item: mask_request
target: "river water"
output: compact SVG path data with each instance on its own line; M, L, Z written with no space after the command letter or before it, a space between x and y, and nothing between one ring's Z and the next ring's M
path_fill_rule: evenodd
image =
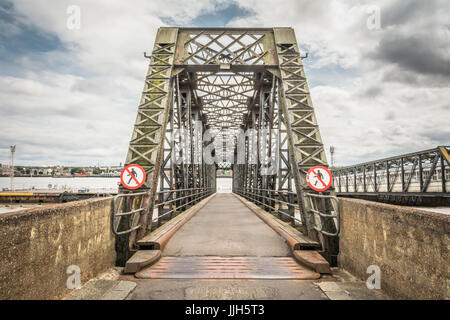
M15 191L26 190L30 190L34 188L34 190L61 190L76 191L81 188L86 188L93 192L102 192L100 191L110 192L117 191L118 184L120 181L120 177L66 177L62 178L44 177L14 177L14 187ZM231 178L217 178L217 189L222 191L231 190L232 180ZM5 191L10 189L10 177L0 177L0 191Z
M61 190L76 191L81 188L87 188L94 192L117 190L118 184L121 178L117 177L66 177L62 178L44 177L14 177L14 188L16 191L33 189L38 190ZM10 189L10 177L0 177L0 190Z
M42 191L69 191L76 192L81 189L87 189L91 192L117 192L118 184L120 181L120 177L68 177L63 178L41 177L14 177L14 187L15 191L27 190ZM40 205L28 204L0 205L0 214L2 213L16 211L37 206ZM217 192L231 192L232 179L228 178L217 178ZM10 177L0 177L0 192L5 191L10 189Z
M80 189L89 189L90 192L117 192L118 182L120 181L120 177L70 177L64 178L42 177L15 177L14 180L15 191L35 189L43 191L45 190L62 191L66 190L76 192ZM217 178L217 192L231 192L232 184L232 178ZM23 207L15 205L11 207L11 206L0 205L0 213L15 211L34 206L35 205L23 205ZM420 209L442 213L450 214L450 207L444 207L430 208L418 207ZM0 177L0 191L5 190L10 188L10 177Z

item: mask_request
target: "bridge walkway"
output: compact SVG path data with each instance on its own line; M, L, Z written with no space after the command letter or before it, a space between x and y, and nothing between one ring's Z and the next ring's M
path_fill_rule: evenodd
M163 252L163 256L217 256L228 257L232 256L259 257L290 257L290 251L287 245L281 237L253 213L240 201L230 193L217 193L198 213L171 238Z
M137 282L137 287L130 299L327 299L326 295L311 281L321 277L317 273L297 263L292 256L288 246L283 239L234 196L230 193L218 193L190 220L173 235L162 252L162 257L157 263L138 272L133 280ZM132 276L127 276L128 281Z

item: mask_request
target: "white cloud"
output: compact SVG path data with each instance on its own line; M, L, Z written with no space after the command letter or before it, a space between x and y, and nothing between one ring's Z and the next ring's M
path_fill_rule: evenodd
M60 163L69 164L94 164L98 161L119 164L125 157L148 63L143 56L144 51L151 52L157 29L165 24L160 17L172 15L172 21L183 22L193 19L198 13L213 10L215 5L205 0L186 6L184 1L166 1L162 4L152 1L135 1L131 3L123 1L56 1L44 0L36 1L14 0L14 9L20 22L32 28L57 36L65 46L67 50L39 53L39 60L33 53L17 58L17 62L22 68L24 76L0 76L0 88L2 137L1 146L17 143L17 161L23 164ZM65 26L68 15L66 10L69 5L78 5L81 10L81 30L70 30ZM0 162L7 162L8 156L5 148L0 155ZM51 71L52 67L59 67L67 64L63 71Z
M258 26L289 26L294 28L299 46L309 52L309 58L304 61L310 83L318 75L321 84L310 88L323 139L327 149L333 144L336 148L337 165L341 165L367 161L404 152L410 152L450 143L450 129L448 125L450 118L450 75L444 76L450 64L450 31L448 23L449 6L446 1L309 1L286 0L282 2L267 0L239 1L243 7L254 10L255 14L251 21ZM374 12L370 10L374 5L380 8L381 29L370 30L367 26L367 21ZM248 19L238 18L230 22L229 26L247 26ZM340 74L326 70L331 66L337 66ZM383 46L387 42L391 46Z
M435 72L423 72L434 68L413 70L418 49L425 51L423 63L435 62L433 57L449 57L448 2L439 0L431 1L349 1L248 0L236 2L244 9L253 13L249 16L233 19L228 26L258 27L289 26L294 27L300 47L311 54L305 62L310 83L321 83L310 88L323 139L327 147L331 144L336 147L337 164L355 163L404 152L429 148L439 144L448 144L450 111L449 102L449 77ZM138 0L131 2L115 0L81 1L15 0L14 5L18 18L23 24L58 37L66 49L18 57L16 63L22 66L22 75L0 77L1 146L18 143L17 158L22 164L59 163L91 164L99 161L118 163L124 159L148 62L143 57L143 51L151 52L157 29L169 20L175 24L188 24L198 16L227 6L227 1L192 1L170 0L162 2ZM68 5L78 5L81 9L81 30L69 30L66 26ZM370 14L365 10L374 4L381 7L381 30L368 30L367 23ZM12 25L8 25L11 36L20 32ZM0 162L6 162L8 154L0 154Z
M2 132L2 140L18 144L17 153L24 164L54 163L52 164L95 164L99 161L110 164L118 164L119 159L123 158L123 150L126 150L130 133L130 127L135 117L135 99L122 99L118 97L105 99L96 93L74 91L73 87L84 80L82 78L69 75L62 75L51 72L44 72L39 74L30 74L27 79L11 77L0 77L0 88L9 88L0 92L0 99L2 106L0 113ZM6 153L2 158L6 161Z

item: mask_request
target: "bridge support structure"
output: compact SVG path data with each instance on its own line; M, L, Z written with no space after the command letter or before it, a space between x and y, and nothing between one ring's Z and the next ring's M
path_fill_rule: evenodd
M298 47L293 29L287 28L227 29L221 28L160 28L157 35L125 164L140 164L147 172L147 180L141 188L132 192L121 187L113 216L118 252L124 252L122 263L136 247L136 242L160 223L208 196L216 190L215 173L218 166L229 163L233 170L233 191L269 211L290 222L310 238L321 243L324 255L333 264L337 253L338 211L332 189L319 194L307 186L306 177L308 169L317 165L328 166Z
M377 160L350 166L333 168L334 184L339 196L351 197L394 204L414 206L450 206L450 146L439 146L435 148Z

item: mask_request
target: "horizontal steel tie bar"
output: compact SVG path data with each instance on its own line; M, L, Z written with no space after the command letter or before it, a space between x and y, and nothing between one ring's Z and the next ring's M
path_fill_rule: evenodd
M139 208L141 209L137 209L132 211L127 212L115 213L115 216L124 216L129 215L143 211L147 210L145 209L147 208Z

